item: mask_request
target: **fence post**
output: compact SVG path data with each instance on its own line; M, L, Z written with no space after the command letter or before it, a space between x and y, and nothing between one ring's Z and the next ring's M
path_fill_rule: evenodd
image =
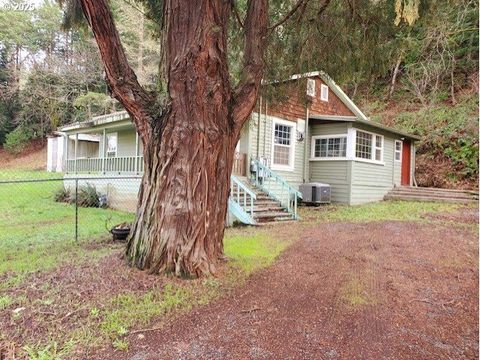
M75 178L75 242L78 242L78 178Z

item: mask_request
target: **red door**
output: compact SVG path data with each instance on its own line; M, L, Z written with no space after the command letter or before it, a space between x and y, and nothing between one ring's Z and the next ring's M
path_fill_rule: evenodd
M404 186L410 186L410 176L411 170L410 172L411 160L411 145L410 141L404 139L403 143L401 172L401 185Z

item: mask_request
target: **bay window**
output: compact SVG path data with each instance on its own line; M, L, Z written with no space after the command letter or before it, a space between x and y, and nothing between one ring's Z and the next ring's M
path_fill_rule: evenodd
M355 158L359 159L370 160L376 162L383 162L383 144L384 140L383 136L363 131L357 130L356 133Z
M317 136L312 138L312 152L311 157L317 159L344 158L346 158L347 146L347 135L333 135L331 136Z

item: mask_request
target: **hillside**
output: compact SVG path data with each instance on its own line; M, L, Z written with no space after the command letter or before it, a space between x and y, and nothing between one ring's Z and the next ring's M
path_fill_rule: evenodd
M416 180L419 186L466 189L473 189L478 188L478 177L479 171L478 158L479 154L478 129L478 104L477 85L473 83L470 88L464 89L456 94L456 103L452 104L450 100L440 100L426 106L420 104L405 94L401 94L389 102L382 100L380 95L361 99L360 103L366 114L374 120L421 136L422 140L417 145L416 170Z
M46 170L47 148L43 141L33 141L21 154L10 154L1 147L0 148L0 171L4 172L20 170Z

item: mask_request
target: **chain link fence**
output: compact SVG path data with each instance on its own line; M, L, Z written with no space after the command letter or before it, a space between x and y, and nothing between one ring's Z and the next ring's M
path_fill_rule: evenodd
M12 260L24 261L27 268L38 258L54 253L61 254L63 249L76 244L88 245L111 240L110 230L118 224L129 224L134 218L138 191L141 180L141 176L93 176L81 175L77 176L35 171L16 172L0 171L0 273L10 271L1 267L11 265Z

